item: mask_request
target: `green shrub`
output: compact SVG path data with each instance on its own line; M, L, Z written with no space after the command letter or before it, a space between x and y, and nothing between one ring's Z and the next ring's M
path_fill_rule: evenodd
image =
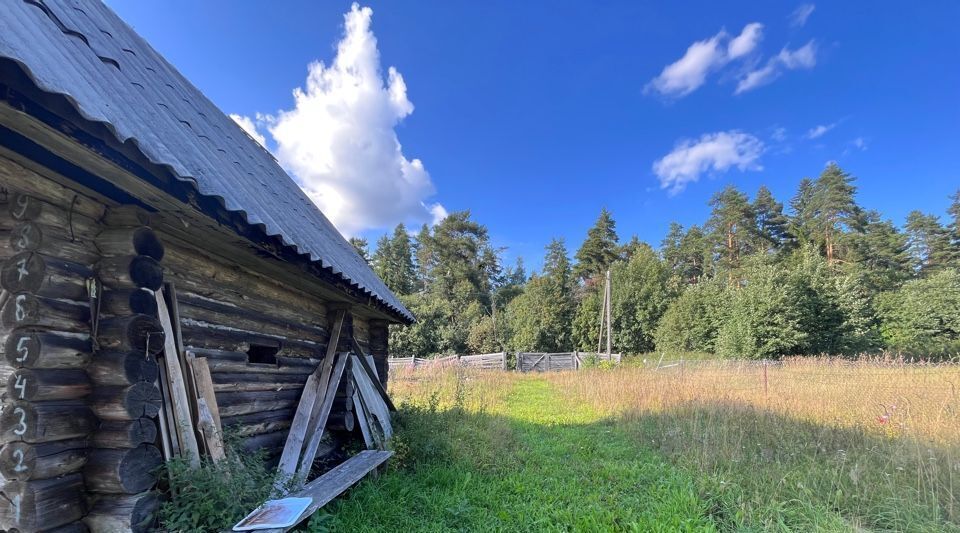
M928 278L915 280L905 283L899 290L881 294L878 298L878 308L881 320L881 333L888 347L918 355L943 355L960 351L960 271L949 269L932 275Z
M192 467L186 459L178 458L166 463L165 472L170 483L166 498L160 509L161 529L165 531L218 531L227 530L269 498L274 484L275 469L267 467L264 452L252 453L236 449L232 445L228 447L226 458L217 464L204 459L199 468Z
M690 286L670 306L659 323L655 334L656 348L658 352L714 352L717 334L725 314L726 290L722 283L714 279Z

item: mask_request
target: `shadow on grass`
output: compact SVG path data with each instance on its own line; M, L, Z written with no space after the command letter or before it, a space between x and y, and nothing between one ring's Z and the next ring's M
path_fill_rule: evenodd
M831 531L869 529L904 531L957 531L960 451L897 438L886 438L856 429L832 428L734 404L703 403L656 414L637 412L587 423L567 422L547 416L545 424L515 417L450 409L404 406L397 417L396 456L385 473L360 485L309 523L313 531L525 531L558 530L597 531L824 530ZM552 408L569 409L561 403Z

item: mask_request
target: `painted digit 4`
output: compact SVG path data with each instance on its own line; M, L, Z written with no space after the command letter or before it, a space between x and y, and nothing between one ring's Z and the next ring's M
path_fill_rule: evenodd
M19 390L19 399L24 399L27 381L23 376L18 374L15 381L14 388Z

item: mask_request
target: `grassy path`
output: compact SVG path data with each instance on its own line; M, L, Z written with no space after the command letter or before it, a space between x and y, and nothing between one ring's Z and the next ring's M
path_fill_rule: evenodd
M665 463L657 456L638 447L636 441L583 406L565 405L545 380L517 379L505 399L486 412L408 408L399 416L396 468L354 489L349 497L330 509L330 514L318 515L311 523L312 530L359 531L709 531L714 529L692 479Z

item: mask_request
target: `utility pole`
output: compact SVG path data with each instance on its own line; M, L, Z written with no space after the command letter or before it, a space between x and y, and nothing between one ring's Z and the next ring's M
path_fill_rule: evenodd
M605 292L606 310L607 342L607 350L606 352L609 357L612 353L612 319L611 306L612 308L611 299L611 276L609 268L606 272Z
M603 346L604 333L606 333L606 355L612 354L612 316L611 309L612 305L611 300L611 275L608 269L605 276L605 285L603 295L603 301L600 312L600 327L598 337L598 344L597 353L600 354Z

